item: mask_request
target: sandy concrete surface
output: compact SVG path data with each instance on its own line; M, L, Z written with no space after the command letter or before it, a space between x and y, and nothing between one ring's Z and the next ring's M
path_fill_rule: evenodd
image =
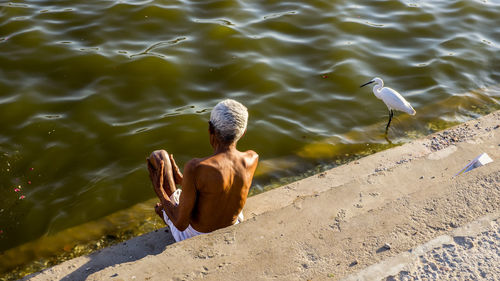
M498 264L498 221L500 209L500 110L489 115L395 148L378 153L314 176L250 198L244 210L247 219L244 223L174 244L166 228L130 240L87 256L71 260L25 278L29 280L273 280L417 280L433 279L437 271L443 271L443 278L465 278L457 272L462 265L482 278L485 264ZM494 162L454 177L468 162L483 152L487 152ZM475 261L464 257L475 256Z
M345 281L372 280L494 280L500 279L500 212L483 217L465 226L452 231L449 235L442 235L411 250L402 253L366 268L343 279Z

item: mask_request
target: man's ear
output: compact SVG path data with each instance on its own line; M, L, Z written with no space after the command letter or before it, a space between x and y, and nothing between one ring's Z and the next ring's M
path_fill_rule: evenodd
M208 130L209 128L209 134L215 134L215 129L211 121L208 121L209 125Z

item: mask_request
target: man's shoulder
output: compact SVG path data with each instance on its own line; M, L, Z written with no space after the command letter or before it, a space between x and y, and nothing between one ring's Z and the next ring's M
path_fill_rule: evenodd
M195 171L202 170L209 168L213 168L215 166L214 159L211 158L213 157L207 157L205 158L195 158L186 163L186 167L191 170Z
M203 165L203 160L204 162L205 158L194 158L190 160L185 164L185 165L186 168L191 169L195 169L200 166Z
M256 158L260 157L259 156L255 151L251 150L247 150L247 151L241 153L243 153L245 157Z
M235 161L241 163L245 163L244 166L253 166L257 161L258 163L259 156L254 150L250 150L243 152L239 152L235 155L239 155L235 158L233 153L233 157L229 157L224 154L219 154L210 156L203 158L195 158L189 161L186 165L193 169L198 171L201 170L214 170L212 169L219 170L221 167L221 163L225 163L227 161ZM222 166L227 166L223 164Z
M196 178L197 186L200 187L204 185L209 178L212 181L223 176L219 165L212 159L209 157L207 158L196 158L191 160L186 164L186 168L190 175L194 178Z
M256 165L259 159L259 155L256 152L252 150L248 150L248 151L243 152L246 164L251 167Z

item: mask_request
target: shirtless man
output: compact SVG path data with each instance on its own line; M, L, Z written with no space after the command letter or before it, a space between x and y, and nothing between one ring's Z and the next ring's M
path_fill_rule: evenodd
M190 160L185 166L183 175L179 170L172 155L163 150L154 151L147 160L149 173L155 192L160 200L155 207L156 212L170 228L173 236L177 242L197 235L206 233L238 223L243 219L241 212L246 201L248 193L258 161L258 154L253 151L240 152L236 148L237 141L242 137L246 130L248 115L246 107L236 101L227 99L217 104L212 110L209 123L209 131L210 143L214 150L214 154L205 158ZM176 189L176 184L182 185L182 189Z

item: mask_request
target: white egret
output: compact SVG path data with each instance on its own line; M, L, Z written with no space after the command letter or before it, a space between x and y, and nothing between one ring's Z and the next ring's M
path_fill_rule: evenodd
M415 115L416 111L413 108L398 92L391 88L384 87L383 79L376 77L368 82L360 86L361 87L365 86L372 83L377 83L373 88L373 92L377 98L381 99L385 103L389 110L389 120L387 124L385 133L387 134L392 118L394 114L393 110L397 110L405 112L411 115Z

